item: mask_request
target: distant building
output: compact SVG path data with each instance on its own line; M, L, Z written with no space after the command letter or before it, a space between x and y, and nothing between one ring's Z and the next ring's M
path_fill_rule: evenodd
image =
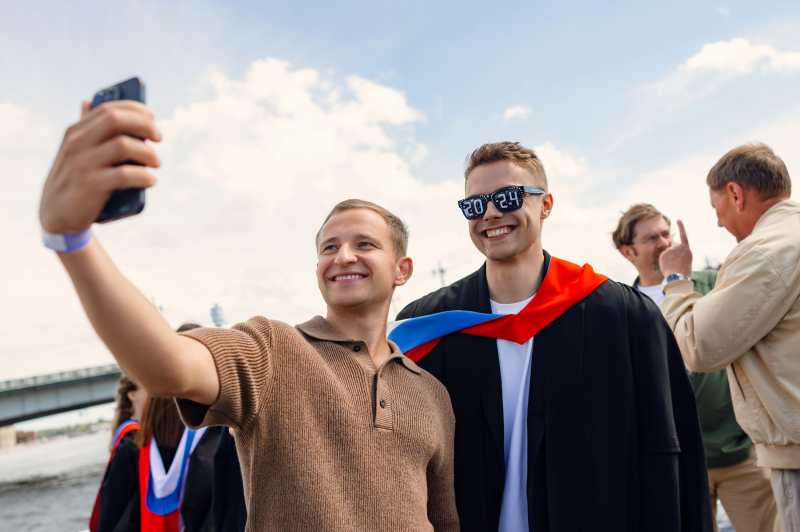
M0 427L0 449L14 447L17 443L17 434L15 429L13 425Z
M18 444L31 442L37 440L36 432L16 432L16 443Z

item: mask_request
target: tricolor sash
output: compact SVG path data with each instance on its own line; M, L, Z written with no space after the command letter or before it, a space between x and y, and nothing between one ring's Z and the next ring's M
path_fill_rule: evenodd
M141 509L141 532L179 532L179 510L184 482L190 456L206 429L202 428L197 431L185 429L173 460L168 471L166 471L153 435L146 446L140 450L139 470Z
M118 428L113 439L113 443L109 460L106 468L107 470L113 458L116 448L123 437L129 432L133 430L138 430L140 426L139 422L134 420L129 420L122 423ZM99 517L99 509L102 484L98 492L93 509L90 520L89 528L91 532L97 532Z
M388 338L397 344L401 351L416 363L432 350L443 336L455 332L507 340L522 344L534 336L568 309L591 293L609 277L595 273L591 265L580 266L551 256L547 273L536 294L526 307L517 314L498 315L469 311L454 310L393 322L388 329Z

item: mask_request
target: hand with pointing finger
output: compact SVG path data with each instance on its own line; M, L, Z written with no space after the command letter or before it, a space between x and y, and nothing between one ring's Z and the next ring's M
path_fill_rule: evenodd
M659 266L662 274L666 277L674 273L683 275L687 277L691 276L692 257L692 253L690 249L685 229L682 221L678 220L677 223L680 233L681 243L673 242L670 247L663 251L659 258Z

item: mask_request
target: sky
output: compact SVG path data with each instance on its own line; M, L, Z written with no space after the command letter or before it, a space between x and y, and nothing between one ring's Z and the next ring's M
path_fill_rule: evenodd
M40 190L66 128L78 118L81 101L100 89L135 75L146 81L148 100L165 140L155 147L163 163L142 215L97 227L96 235L125 275L158 307L173 327L190 320L211 327L210 308L219 303L229 326L258 314L294 324L326 312L315 282L314 235L332 205L346 198L359 197L384 205L408 222L415 272L410 282L396 292L391 319L404 305L440 286L439 263L449 284L480 267L483 258L472 245L456 201L463 197L464 157L485 142L512 140L535 149L544 164L555 200L554 214L544 223L543 246L555 256L592 267L622 282L632 282L636 271L612 246L610 236L623 210L645 201L687 226L697 269L722 263L736 241L716 224L705 181L709 169L727 151L746 142L765 141L785 160L791 176L800 171L800 5L796 2L605 2L505 2L286 2L28 2L0 1L0 224L5 229L0 265L0 380L104 364L113 359L91 328L57 256L42 246L37 212Z

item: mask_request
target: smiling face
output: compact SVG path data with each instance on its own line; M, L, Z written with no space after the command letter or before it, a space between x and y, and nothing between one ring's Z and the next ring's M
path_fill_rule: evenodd
M372 210L359 208L344 211L334 214L321 229L317 244L318 257L317 272L318 284L322 295L328 306L334 308L348 308L384 306L388 309L395 286L402 286L410 278L412 270L411 258L405 257L395 257L395 251L386 221L380 214Z
M483 217L475 220L469 220L470 237L477 248L489 261L502 262L523 258L534 253L541 253L541 235L542 223L550 214L553 204L553 199L550 192L540 196L526 195L521 209L505 213L501 212L490 202ZM522 185L546 189L545 183L526 170L508 161L500 161L476 167L469 175L466 184L466 197L482 194L489 194L505 187Z

